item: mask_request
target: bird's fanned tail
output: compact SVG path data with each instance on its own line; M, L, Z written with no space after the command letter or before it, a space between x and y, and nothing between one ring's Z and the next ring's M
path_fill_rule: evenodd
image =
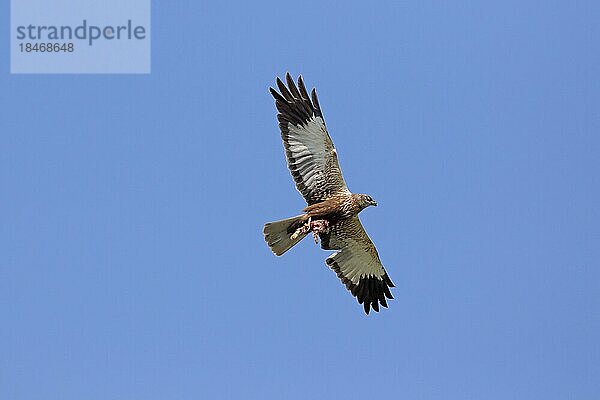
M303 226L306 220L306 216L303 215L298 216L278 221L266 223L263 231L265 239L274 254L278 256L282 255L292 247L302 240L308 233L308 229L306 232L297 232L297 230Z

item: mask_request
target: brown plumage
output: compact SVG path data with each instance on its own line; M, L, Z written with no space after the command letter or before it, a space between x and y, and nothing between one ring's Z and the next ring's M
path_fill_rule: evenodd
M303 215L265 224L264 231L265 239L273 252L279 257L305 237L312 231L316 241L320 239L322 248L326 250L339 250L326 259L326 263L338 276L342 282L364 307L366 314L372 309L379 312L379 306L387 307L386 299L393 299L389 288L394 287L383 266L376 249L363 227L358 217L359 212L369 206L378 204L369 196L364 194L352 194L348 189L340 169L336 150L325 125L315 89L309 95L300 76L296 86L289 73L285 75L287 85L277 78L278 91L270 87L278 112L277 116L289 168L299 191L308 203Z

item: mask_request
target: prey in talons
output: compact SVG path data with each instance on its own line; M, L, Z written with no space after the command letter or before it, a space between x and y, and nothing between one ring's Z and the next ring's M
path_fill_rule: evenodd
M327 233L329 229L329 222L324 219L316 220L312 220L310 217L305 224L300 227L292 234L290 238L294 240L300 236L306 234L311 231L313 232L313 236L316 244L318 245L319 233Z
M327 220L323 219L321 220L314 220L309 222L310 228L312 230L314 239L316 244L318 244L319 237L319 233L327 233L329 229L329 223Z

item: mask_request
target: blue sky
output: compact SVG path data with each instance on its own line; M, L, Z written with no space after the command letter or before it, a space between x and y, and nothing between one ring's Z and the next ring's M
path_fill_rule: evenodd
M348 2L344 3L212 2L181 1L174 4L152 3L152 73L148 75L10 75L8 29L3 29L0 133L0 302L1 398L11 399L392 398L425 399L596 399L600 393L600 255L598 162L600 154L599 6L595 2L518 2L442 4L438 2ZM287 71L303 74L307 86L315 86L350 189L371 194L380 204L361 215L396 287L389 309L367 316L323 262L328 254L306 240L280 259L272 255L262 239L262 223L297 214L304 204L287 171L268 86ZM2 20L8 21L8 4L2 5Z

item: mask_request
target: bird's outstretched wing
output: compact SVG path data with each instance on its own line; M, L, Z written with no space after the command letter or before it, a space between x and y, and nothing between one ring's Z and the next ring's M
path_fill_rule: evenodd
M387 308L386 298L393 299L390 288L394 286L381 262L376 249L363 227L357 215L356 216L332 226L329 232L320 234L322 248L328 250L340 250L326 259L326 263L338 276L346 287L357 299L359 303L363 305L365 311L368 315L371 307L378 312L380 305Z
M286 76L287 87L278 77L276 82L280 92L270 87L271 93L275 99L279 124L289 168L299 191L303 196L309 205L322 201L336 194L349 193L348 189L341 173L335 148L326 128L315 90L313 87L310 98L300 75L297 87L288 72Z

